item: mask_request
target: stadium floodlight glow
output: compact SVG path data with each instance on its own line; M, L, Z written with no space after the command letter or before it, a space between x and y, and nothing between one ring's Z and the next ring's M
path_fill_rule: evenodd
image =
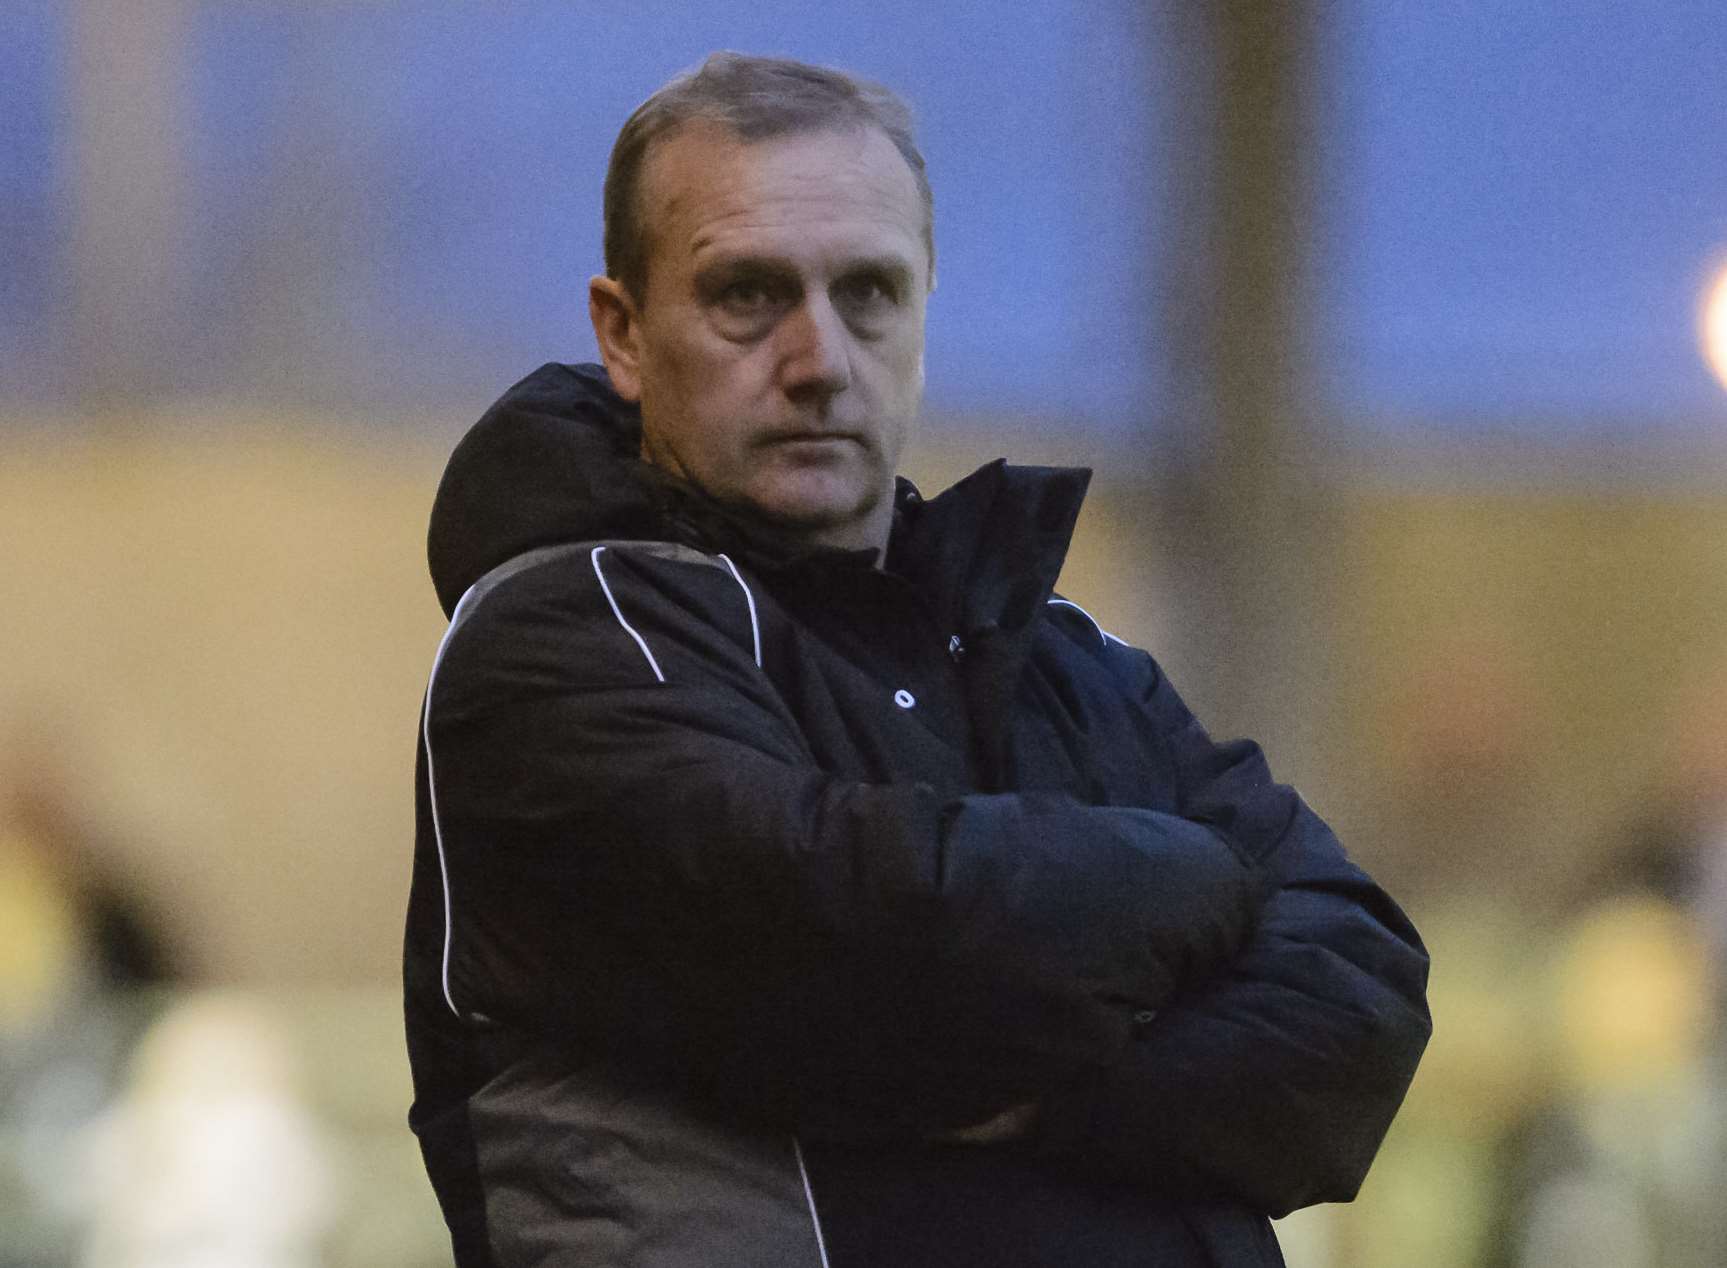
M1723 264L1710 286L1702 310L1701 334L1703 354L1718 379L1727 389L1727 264Z

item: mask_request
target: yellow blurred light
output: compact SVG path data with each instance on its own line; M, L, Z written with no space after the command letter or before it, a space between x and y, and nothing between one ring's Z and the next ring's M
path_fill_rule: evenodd
M1702 323L1702 338L1704 354L1717 378L1727 388L1727 266L1723 266L1710 288L1704 303Z
M1586 1092L1656 1084L1684 1075L1705 1055L1710 1023L1709 1001L1715 997L1712 970L1701 934L1681 910L1656 898L1628 896L1605 903L1585 918L1571 936L1558 967L1558 1015L1566 1073Z

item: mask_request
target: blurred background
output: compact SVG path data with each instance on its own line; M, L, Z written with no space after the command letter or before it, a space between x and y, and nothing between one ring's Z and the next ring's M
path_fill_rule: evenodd
M1099 472L1063 588L1118 633L1153 650L1215 733L1250 733L1412 913L1432 944L1436 1039L1358 1203L1297 1214L1279 1228L1293 1268L1717 1268L1727 1262L1727 1059L1719 984L1727 953L1727 10L1716 0L1349 0L1201 5L1165 0L994 4L452 0L6 0L0 7L0 1265L441 1266L449 1252L410 1134L396 980L409 863L416 711L442 622L423 564L424 519L447 452L494 395L543 360L593 360L584 282L599 267L600 185L611 139L638 100L715 47L788 54L879 77L915 104L935 189L942 276L930 313L928 420L912 470L928 490L993 457L1090 464Z

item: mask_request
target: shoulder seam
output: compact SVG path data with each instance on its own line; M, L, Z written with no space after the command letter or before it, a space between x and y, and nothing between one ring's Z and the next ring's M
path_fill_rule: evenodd
M753 593L729 555L720 551L717 556L723 562L733 578L743 591L749 614L753 645L754 663L759 670L763 666L761 636L757 610Z
M604 544L593 547L590 553L591 564L605 598L619 624L638 646L658 682L664 684L667 680L645 639L625 618L600 565L600 556L608 549Z

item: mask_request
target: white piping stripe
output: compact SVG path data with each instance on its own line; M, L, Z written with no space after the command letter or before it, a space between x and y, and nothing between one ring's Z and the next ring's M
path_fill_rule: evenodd
M435 783L433 753L430 739L432 699L436 677L451 636L460 622L463 612L478 587L472 585L462 596L452 614L449 626L440 641L429 677L423 712L423 736L426 752L428 797L444 895L444 940L441 963L441 985L445 1000L454 1015L460 1019L463 1015L454 1003L449 980L452 937L453 901L441 827Z
M762 668L761 638L758 621L756 605L749 587L744 581L734 563L727 554L721 552L717 555L726 565L732 575L744 592L750 616L754 649L754 660L757 667Z
M444 899L444 936L440 972L441 989L447 1005L458 1019L464 1016L454 1002L450 982L450 968L453 938L453 897L436 791L435 768L431 742L431 713L433 692L437 675L451 638L469 608L501 580L563 548L552 547L526 553L488 573L464 592L452 612L449 624L436 651L428 681L423 712L422 736L427 756L427 791ZM606 547L600 546L593 551L591 557L596 574L615 616L640 647L659 681L666 681L652 654L641 637L624 619L600 569L597 556Z
M594 547L590 557L594 571L607 600L616 618L625 631L632 637L644 655L657 680L662 684L666 682L665 677L647 644L640 634L625 620L600 567L599 555L607 549L604 545Z
M1047 601L1049 604L1066 606L1077 611L1089 621L1097 631L1105 643L1113 642L1125 646L1129 646L1126 642L1103 628L1099 622L1085 609L1072 601L1060 598L1052 598Z
M823 1268L829 1268L829 1264L820 1216L817 1210L800 1140L794 1135L792 1139L795 1155L815 1234L820 1261Z

